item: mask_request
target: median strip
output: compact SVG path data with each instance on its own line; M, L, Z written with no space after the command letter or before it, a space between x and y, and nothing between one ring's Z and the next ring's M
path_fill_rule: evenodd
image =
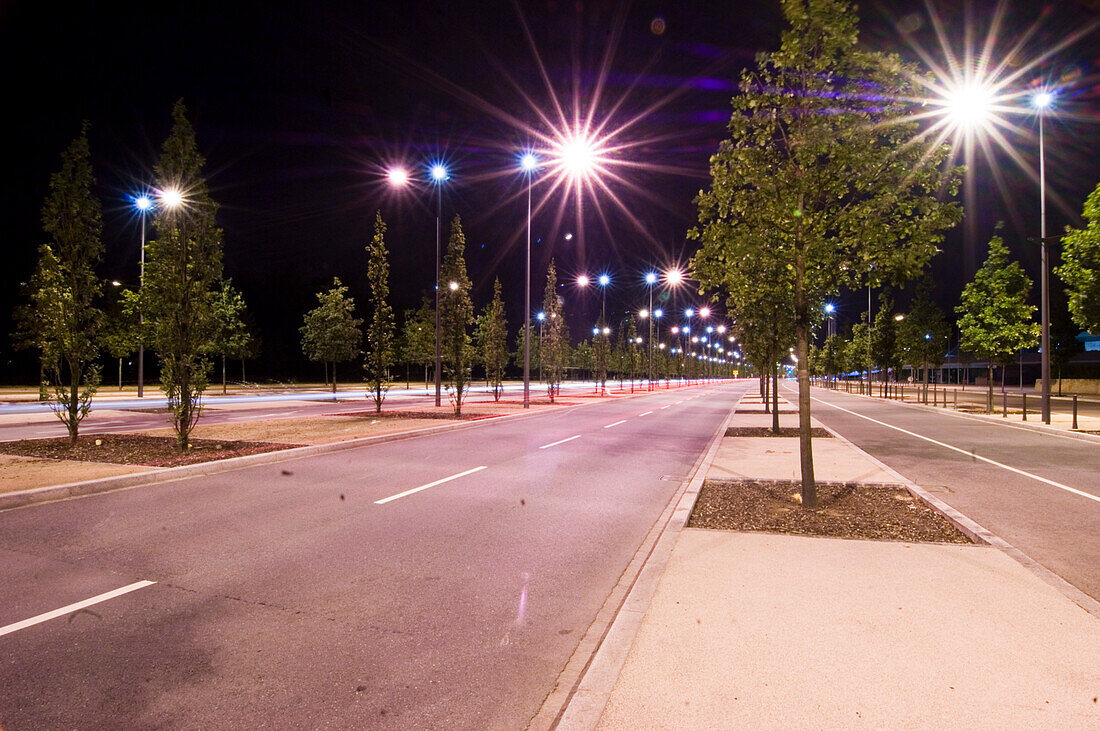
M73 604L11 624L0 628L0 637L80 610L156 583L152 581L142 580Z
M581 434L577 434L567 438L544 445L539 447L539 449L545 449L565 443L576 439L580 438Z
M375 501L375 504L384 504L392 501L436 486L468 475L488 468L485 466L479 466L451 476L443 478L427 484Z
M623 423L627 420L624 419L604 426L605 429L614 427Z

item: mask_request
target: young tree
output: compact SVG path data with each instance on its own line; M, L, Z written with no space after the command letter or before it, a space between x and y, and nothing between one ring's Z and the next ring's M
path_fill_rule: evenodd
M141 323L139 317L140 294L124 288L110 304L103 320L100 339L104 348L111 357L118 360L118 390L122 392L122 365L123 359L137 351L141 338Z
M354 316L354 300L347 295L348 288L334 277L332 289L317 294L318 306L305 315L304 324L300 329L303 352L310 360L317 362L332 363L332 392L335 399L336 389L336 363L352 360L359 356L362 337L362 320Z
M252 351L254 339L246 323L246 305L242 294L232 285L232 279L222 281L220 288L213 292L211 301L213 322L212 327L212 335L208 348L210 353L220 356L223 394L227 393L226 358L244 358Z
M551 402L559 395L568 353L568 333L563 310L562 301L557 291L558 287L554 262L551 260L548 269L543 301L544 322L540 340L541 360L549 398Z
M931 295L932 284L930 278L925 278L918 286L908 314L899 324L896 347L899 360L905 360L915 369L922 368L922 399L927 402L930 369L940 366L944 360L949 346L950 328L943 312L934 302Z
M1074 321L1068 309L1068 302L1064 292L1058 288L1052 288L1050 295L1050 366L1053 380L1058 382L1058 396L1062 395L1063 370L1075 356L1083 352L1083 344L1078 338L1081 328Z
M848 0L783 0L782 8L790 27L783 33L779 51L759 56L756 70L745 71L729 125L730 136L711 159L712 187L698 196L700 227L690 233L704 244L696 258L733 267L750 255L775 260L784 276L774 284L787 290L792 307L798 368L802 506L817 507L811 446L808 350L811 327L826 294L864 284L873 270L875 283L909 277L934 255L943 231L960 220L959 206L938 201L941 191L956 192L958 175L940 170L949 150L938 140L920 134L912 115L913 100L920 98L916 70L893 55L866 50L858 45L858 19ZM723 279L700 277L702 287L720 286Z
M1067 234L1063 239L1062 265L1055 270L1066 286L1066 291L1069 297L1069 309L1074 320L1080 328L1094 334L1100 333L1100 184L1090 194L1086 200L1083 213L1087 225L1082 229L1068 229Z
M27 288L30 295L30 306L25 312L27 319L22 325L26 340L38 348L45 375L52 380L53 388L48 398L50 407L65 425L72 443L76 443L80 423L89 412L92 398L99 384L100 374L95 360L98 354L98 337L102 314L94 303L102 289L94 271L103 254L101 208L91 191L94 182L85 123L80 136L73 141L62 155L62 167L50 180L50 191L42 211L43 228L52 241L40 247L38 266Z
M1039 337L1039 325L1032 320L1036 307L1026 302L1031 283L1018 262L1010 261L1008 249L999 236L994 236L989 245L989 253L984 265L975 273L975 279L964 287L961 297L961 304L955 308L960 317L958 324L961 338L961 347L988 361L988 384L987 409L991 409L993 389L993 365L1012 357L1020 350L1035 344Z
M456 417L461 416L461 407L469 388L473 350L470 339L469 329L474 319L474 311L470 295L471 285L464 260L465 238L462 228L460 217L456 215L451 223L451 233L446 253L442 261L440 279L440 318L442 359L446 374L451 382L451 397Z
M882 382L887 380L891 371L895 371L900 365L897 359L897 346L898 322L895 318L893 298L884 290L879 296L878 309L874 319L874 325L871 335L871 345L872 359L879 369Z
M173 128L163 147L155 170L158 190L164 191L154 219L157 237L148 243L142 306L151 342L159 357L161 387L166 394L180 450L187 449L188 437L201 415L201 396L208 384L208 347L214 332L214 295L222 274L222 232L215 220L218 207L210 196L202 172L204 159L198 150L194 131L187 119L183 101L178 101L173 110Z
M406 310L404 317L404 326L402 330L400 352L404 363L415 364L424 368L425 389L428 389L428 372L434 360L435 331L434 326L434 310L432 301L429 297L423 296L421 307L416 310Z
M369 255L368 268L369 297L371 312L371 319L367 331L368 351L366 355L365 369L368 387L376 407L376 412L380 412L382 404L389 386L390 375L389 371L394 359L395 326L392 308L388 302L389 292L389 271L388 254L384 238L386 227L379 211L377 211L373 238L367 249Z
M492 301L487 305L482 315L478 318L476 338L481 360L485 368L486 378L494 396L494 401L499 401L503 391L503 381L509 358L507 343L507 324L499 279L495 279L494 284Z

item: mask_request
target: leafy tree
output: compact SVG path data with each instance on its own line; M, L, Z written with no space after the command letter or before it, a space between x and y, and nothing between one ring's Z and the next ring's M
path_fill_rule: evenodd
M1052 288L1050 294L1050 366L1052 373L1052 378L1058 382L1058 395L1062 396L1062 381L1064 368L1072 359L1084 350L1083 345L1077 338L1081 329L1074 321L1068 309L1068 303L1064 293L1057 288Z
M38 349L45 374L54 385L47 399L51 409L65 425L72 443L77 441L79 425L91 409L91 400L99 384L100 372L95 360L98 354L98 336L103 313L94 304L102 289L94 270L103 254L101 208L92 193L94 182L85 123L80 136L73 141L62 155L62 169L51 176L48 195L42 211L43 228L52 241L40 247L37 269L27 287L31 305L23 312L21 329L25 340Z
M435 328L434 321L434 309L431 298L424 296L420 307L416 310L406 310L404 318L404 326L402 330L400 353L404 362L423 366L424 370L425 385L427 389L428 377L428 371L434 360Z
M1026 302L1031 283L1018 262L1010 261L1008 250L1000 236L994 236L989 245L989 254L983 266L976 272L974 280L964 287L956 312L960 315L959 323L961 347L988 361L988 385L987 406L992 404L993 382L993 364L1013 357L1019 350L1034 345L1039 337L1039 325L1032 320L1036 307Z
M139 309L140 295L132 290L123 289L110 305L105 315L100 337L103 347L111 357L118 359L118 391L123 390L122 379L122 360L137 351L141 340L141 323L139 317Z
M1067 228L1067 233L1063 240L1062 265L1054 270L1066 285L1066 291L1069 297L1069 308L1074 320L1082 329L1094 334L1100 333L1100 184L1087 197L1084 207L1083 215L1087 225L1082 229Z
M220 356L222 378L223 394L227 393L226 358L245 358L252 351L254 339L246 322L247 308L242 294L233 285L230 279L222 282L221 287L214 292L211 300L213 320L211 341L208 346L209 352Z
M548 394L551 403L559 393L568 356L568 333L561 300L558 291L555 263L551 260L548 269L543 301L543 311L545 318L540 340L540 350Z
M376 407L376 412L380 412L385 395L389 387L390 369L394 361L395 326L392 308L388 302L389 294L389 270L388 253L384 238L386 227L379 211L377 211L373 238L367 249L369 254L368 267L368 276L371 319L367 331L367 351L365 366L368 387Z
M478 319L476 338L481 360L485 368L486 378L492 390L495 401L499 401L503 391L503 381L509 358L507 343L507 324L499 279L495 279L492 300Z
M922 368L923 399L927 401L930 370L942 364L949 346L950 328L943 312L932 299L931 293L932 287L931 280L926 277L918 286L908 314L899 324L896 345L898 358L907 362L915 369Z
M885 381L889 380L889 374L900 366L897 355L897 341L899 322L895 319L893 298L884 290L879 297L878 307L871 335L871 347L872 359L880 370L881 380Z
M187 449L188 437L201 415L201 396L208 384L208 347L215 334L214 296L222 275L222 232L215 220L218 207L211 197L202 174L204 159L198 151L194 130L187 119L183 101L178 101L173 110L173 129L163 145L160 158L155 169L158 189L178 196L177 202L168 198L158 207L154 220L157 237L148 243L142 307L146 319L151 342L159 357L161 387L166 394L180 449Z
M835 378L836 375L843 370L843 360L840 350L842 346L842 342L839 336L835 333L827 336L823 345L821 355L821 368L824 375Z
M912 115L914 100L921 97L916 70L893 55L866 50L858 45L858 20L852 4L844 0L783 0L782 8L790 27L782 34L780 50L758 56L757 67L742 74L741 94L733 98L728 138L711 159L712 187L698 196L700 226L690 234L703 242L697 258L733 268L750 255L775 260L783 276L771 285L787 290L792 307L798 368L802 505L816 508L811 441L808 347L812 324L827 293L864 284L873 269L877 282L908 278L933 256L944 231L960 219L959 206L938 201L942 191L956 192L958 175L940 171L949 149L928 135L921 136ZM723 278L700 276L701 287L719 286Z
M473 350L470 340L469 329L474 319L474 311L470 295L471 283L468 277L464 258L465 240L460 218L457 214L453 219L447 250L441 265L440 316L442 359L445 373L451 382L451 399L453 403L455 416L461 416L461 406L469 388Z
M861 313L862 322L853 324L850 337L845 347L845 360L850 370L867 371L871 365L868 356L868 339L867 312Z
M590 340L582 340L573 351L571 361L571 365L582 373L586 373L592 374L595 367L595 354L593 346Z
M637 325L634 315L626 317L625 327L621 328L622 358L622 367L625 373L629 375L632 393L634 388L635 378L640 368L641 354L637 345Z
M347 295L348 288L338 278L334 278L332 289L317 294L318 306L305 315L304 324L300 329L303 352L310 360L332 364L332 391L335 398L336 388L336 363L350 361L359 356L362 339L362 320L354 316L354 300Z

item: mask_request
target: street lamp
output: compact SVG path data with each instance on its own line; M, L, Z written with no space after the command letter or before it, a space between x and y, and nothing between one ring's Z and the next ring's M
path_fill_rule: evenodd
M650 317L648 339L649 344L648 351L648 374L649 388L652 389L653 373L653 321ZM652 313L653 307L653 286L658 282L658 276L656 272L649 272L645 274L644 280L648 288L649 298L649 306L648 311Z
M1042 382L1041 397L1041 420L1047 424L1051 424L1050 405L1050 324L1048 278L1048 257L1046 233L1045 159L1044 142L1044 119L1046 110L1052 105L1054 99L1053 94L1047 91L1041 91L1032 98L1032 103L1036 110L1039 122L1040 202L1041 284L1041 375Z
M527 222L525 292L524 311L525 315L524 330L524 373L523 408L530 408L530 324L529 320L530 306L531 250L532 208L532 188L534 171L539 167L539 160L533 153L527 152L520 157L520 166L527 179ZM540 382L542 378L541 367L541 348L540 351ZM540 343L541 341L541 317L540 319Z
M611 281L611 279L609 275L605 273L598 276L597 281L602 291L601 316L601 320L606 321L606 291Z
M545 320L545 313L540 311L536 314L536 318L539 324L539 336L540 340L539 359L539 381L542 382L543 378L543 361L541 348L543 335L543 324ZM525 347L525 359L529 359L529 347ZM529 385L525 380L525 388Z
M139 213L141 234L139 289L143 287L144 279L146 232L146 218L148 211L153 208L153 201L148 195L142 194L134 199L134 205ZM137 396L143 399L144 363L144 354L143 309L139 307L139 340Z
M435 403L437 407L441 406L442 379L441 374L441 334L439 290L439 285L441 269L441 207L442 185L449 177L447 168L440 161L430 164L429 171L430 177L436 187L437 199L436 238L435 298Z

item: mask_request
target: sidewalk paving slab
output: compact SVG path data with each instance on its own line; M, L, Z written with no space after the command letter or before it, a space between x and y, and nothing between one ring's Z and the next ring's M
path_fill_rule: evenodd
M751 479L774 480L800 480L799 437L725 437L707 474L707 479L746 480ZM885 484L899 484L895 476L867 458L865 454L845 441L834 438L815 438L812 443L815 479L824 482L851 482ZM743 425L738 416L733 423L734 427Z
M681 534L598 725L604 729L708 728L1098 728L1100 721L1100 623L1002 552L991 547L868 541L686 529Z

